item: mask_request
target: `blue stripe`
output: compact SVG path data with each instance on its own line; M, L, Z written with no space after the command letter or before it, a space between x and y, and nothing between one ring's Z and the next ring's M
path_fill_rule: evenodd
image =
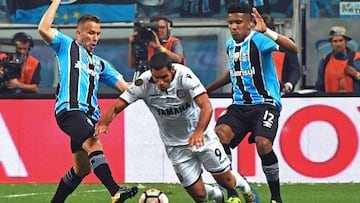
M54 21L55 24L64 23L76 23L78 18L79 17L85 14L90 13L99 17L100 17L101 22L130 22L135 20L136 7L135 4L79 4L73 5L63 5L58 8L57 12L57 16ZM15 14L11 15L10 18L11 22L16 23L34 24L38 24L42 16L48 7L49 6L44 6L33 9L26 10L20 9L16 10Z

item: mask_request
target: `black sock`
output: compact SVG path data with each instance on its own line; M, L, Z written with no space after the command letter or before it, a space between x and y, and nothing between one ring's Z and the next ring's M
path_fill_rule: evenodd
M72 193L81 182L83 178L76 175L72 167L61 179L56 192L52 200L51 199L51 203L63 203L68 196Z
M281 199L280 190L279 171L278 160L276 154L272 151L267 154L260 156L260 157L262 161L262 167L267 180L268 184L271 194L271 198L272 200L276 200L282 203Z
M111 171L104 155L102 151L94 151L96 152L92 152L89 156L90 163L96 176L100 179L102 183L107 189L111 195L112 197L120 188L117 183L113 179Z
M227 156L230 160L232 163L232 158L231 149L229 145L225 144L223 144L223 147ZM238 197L238 195L237 191L233 188L234 189L227 189L228 198L233 197ZM230 169L232 169L232 167L230 164Z

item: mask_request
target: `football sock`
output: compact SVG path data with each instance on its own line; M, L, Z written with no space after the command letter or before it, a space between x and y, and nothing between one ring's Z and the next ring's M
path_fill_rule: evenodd
M205 185L206 194L206 198L202 201L205 202L211 200L213 200L218 199L222 197L222 191L217 187L212 186L207 184L203 184Z
M267 154L260 156L262 163L262 165L263 171L266 177L271 194L271 198L280 202L281 202L280 188L279 177L279 171L278 160L276 155L273 150Z
M94 151L96 152L92 152L89 156L90 163L93 170L95 174L100 180L102 183L107 189L110 192L111 196L115 196L113 195L117 193L120 188L114 180L110 169L105 157L102 151Z
M72 167L61 179L59 185L55 194L52 200L51 199L51 203L63 203L67 197L67 196L71 194L81 182L83 178L76 175Z
M234 171L231 171L232 175L235 176L236 180L236 187L239 187L241 189L242 193L247 193L251 190L250 187L250 186L246 180L238 173Z
M223 147L227 156L230 160L232 163L232 156L230 146L226 144L223 144ZM228 198L233 197L237 197L239 196L236 190L234 189L227 189ZM231 164L230 167L232 170Z

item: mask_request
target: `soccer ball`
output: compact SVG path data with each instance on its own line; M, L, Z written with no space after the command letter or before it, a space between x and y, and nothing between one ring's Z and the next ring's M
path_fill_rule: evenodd
M139 203L169 203L169 201L166 195L160 190L156 188L149 188L151 189L148 189L144 192L143 192L139 200Z

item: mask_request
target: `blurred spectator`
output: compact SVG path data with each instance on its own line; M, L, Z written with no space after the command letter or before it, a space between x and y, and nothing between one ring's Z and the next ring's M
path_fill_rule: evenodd
M269 10L269 0L224 0L225 2L225 6L229 5L231 3L237 2L241 2L247 4L248 4L253 7L256 7L260 14L261 13L270 13ZM284 4L283 0L281 3Z
M293 91L296 85L300 78L301 74L300 63L297 54L292 52L287 51L280 47L279 51L274 51L273 53L274 63L278 77L281 86L281 90L283 93L287 93ZM263 14L262 17L264 21L268 28L275 31L275 23L273 18L268 14ZM294 41L291 37L290 39Z
M24 32L18 32L13 36L12 40L12 44L16 46L16 53L11 54L5 53L0 54L0 60L5 61L9 61L9 63L4 63L0 69L0 75L1 81L0 90L1 94L10 93L37 93L39 88L38 87L41 80L40 72L41 66L39 61L33 56L29 55L29 51L33 48L34 44L32 37L28 34Z
M173 22L169 18L165 16L155 16L150 19L150 23L156 23L158 28L150 32L150 39L143 40L149 37L141 36L144 34L142 32L136 31L129 37L129 41L128 58L129 67L136 69L136 72L134 76L134 80L140 74L148 69L146 63L154 54L159 52L166 53L172 60L172 62L184 64L185 62L183 47L179 38L171 36L171 30L173 26ZM145 31L144 35L148 35L150 31Z
M184 0L182 8L180 13L180 17L209 17L220 12L220 0Z
M137 6L137 12L136 17L139 18L146 18L151 16L160 15L165 15L165 12L170 9L168 0L136 0Z
M0 0L0 21L9 21L9 14L7 6L6 0ZM5 20L2 20L3 19Z
M341 26L335 26L330 29L329 40L332 47L332 52L322 57L319 63L318 70L318 75L315 87L316 90L326 92L354 92L354 86L358 87L359 79L360 74L358 72L360 69L360 53L352 51L351 49L347 47L347 44L352 38L346 35L346 29ZM347 66L349 70L345 71ZM359 88L355 91L360 91Z
M338 5L340 1L338 0L331 0L333 1L325 0L310 0L310 16L314 18L325 17L334 17L338 16L334 11L334 10L332 7L332 5L336 4Z
M357 54L352 58L349 58L348 64L347 65L345 69L345 73L353 78L354 92L360 92L360 66L359 53L355 53ZM356 55L356 59L354 62L354 58Z

